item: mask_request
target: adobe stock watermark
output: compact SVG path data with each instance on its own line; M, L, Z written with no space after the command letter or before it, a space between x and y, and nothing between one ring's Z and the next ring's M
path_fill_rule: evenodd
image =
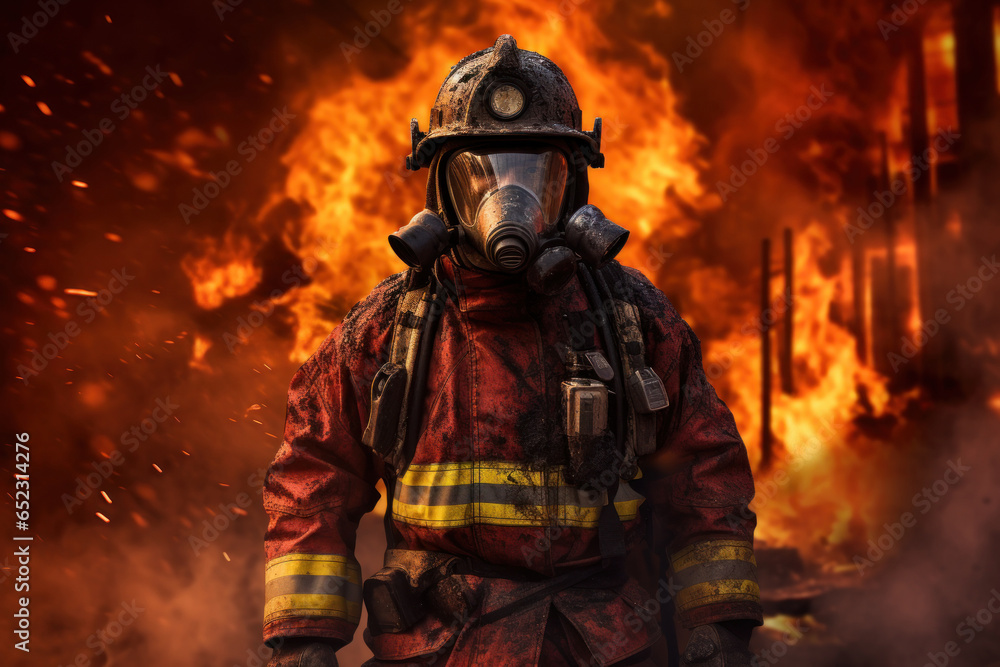
M824 83L818 87L814 85L810 87L810 94L802 105L777 120L774 127L781 136L781 140L770 136L761 147L747 149L748 159L738 165L734 164L730 165L730 176L728 181L718 181L716 185L719 196L724 203L754 176L782 146L782 141L786 142L813 117L814 113L821 109L835 94Z
M938 308L932 317L922 323L921 327L911 338L907 336L901 337L901 345L899 352L891 351L886 354L894 373L911 361L927 343L941 331L944 326L952 321L951 311L945 308ZM958 283L946 296L947 303L953 306L955 312L961 311L973 298L982 291L986 283L992 280L1000 271L1000 267L995 254L989 258L983 256L977 271L962 283Z
M233 667L266 667L274 651L278 649L285 643L285 637L276 637L276 638L260 644L255 649L247 648L246 654L247 658L242 665L238 665L234 664Z
M645 272L655 274L666 265L668 261L675 253L665 251L666 246L661 243L654 249L648 249L644 266Z
M74 169L80 166L85 158L91 154L117 127L111 116L106 116L99 121L95 128L81 131L81 139L74 145L66 145L64 162L53 161L51 165L58 182L62 182L65 175L72 173ZM130 114L159 87L163 80L169 78L169 74L162 71L159 65L145 67L146 74L138 85L123 93L111 103L108 111L121 122L127 119Z
M38 34L59 12L62 6L69 4L70 0L38 0L37 5L41 11L22 16L19 32L8 31L7 39L15 55L19 52L20 48L26 44Z
M80 651L72 661L64 667L89 667L94 664L93 659L102 657L107 651L109 647L121 638L129 627L134 624L140 615L145 612L145 608L138 606L135 599L130 602L121 602L121 608L113 618L102 628L89 635L85 641L85 645L91 651ZM107 664L102 660L99 664Z
M154 407L148 416L122 433L119 439L125 451L116 448L107 458L90 462L93 471L84 476L77 476L73 495L63 493L61 499L68 514L72 514L76 507L82 506L84 501L91 497L116 471L126 460L125 453L133 453L155 433L180 407L168 397L161 399L157 399Z
M836 418L830 420L820 417L821 428L813 432L811 437L803 444L795 449L787 461L787 465L771 472L766 479L755 478L755 495L753 500L754 510L750 509L748 504L740 506L737 510L726 515L726 521L732 530L745 530L746 523L756 519L755 512L760 510L776 497L780 491L794 479L793 475L798 472L828 443L841 431L845 424Z
M178 206L178 211L186 224L190 224L191 218L200 214L220 195L222 191L230 186L234 177L242 173L243 166L237 159L230 159L219 172L210 172L210 180L202 186L195 186L192 191L193 195L190 203L181 202ZM255 133L250 135L237 146L237 153L243 157L244 164L249 164L274 141L276 136L285 130L297 116L288 112L287 106L280 111L276 108L272 109L273 114L267 124Z
M220 22L224 21L227 13L235 11L236 7L242 4L243 0L213 0L212 5Z
M873 567L902 540L908 530L916 526L919 518L917 514L909 511L902 513L896 522L884 524L882 534L868 541L868 551L863 555L855 555L853 562L859 574L863 576L866 570ZM948 467L940 478L914 495L911 501L912 506L918 511L919 515L925 515L931 511L953 487L959 483L972 468L964 465L958 460L948 462Z
M305 282L309 280L309 276L315 269L319 261L312 257L308 257L302 262L301 266L297 264L284 271L281 278L281 282L286 288L274 288L268 298L258 301L254 301L248 314L237 317L235 329L231 332L227 331L222 333L222 339L230 353L235 354L237 348L248 343L253 334L266 323L267 319L275 312L274 302L285 293L299 287Z
M81 334L82 328L75 318L67 321L61 329L48 334L49 341L31 351L31 359L28 364L22 363L17 366L18 377L26 385L30 384L30 379L37 376L47 368L51 361L58 357L74 338ZM96 318L125 288L136 277L128 273L127 266L121 269L112 271L112 277L105 288L97 292L91 292L88 297L77 306L76 313L87 324L92 323Z
M268 472L263 469L259 469L249 475L246 482L251 491L241 491L234 497L234 502L224 503L219 503L219 513L213 514L212 518L203 520L199 534L191 533L188 537L188 544L195 556L199 556L212 543L219 539L235 522L239 517L248 515L247 508L254 502L251 493L258 495L262 494ZM276 464L270 469L278 474L284 470L284 464ZM288 462L294 462L294 456Z
M717 18L703 20L702 25L706 28L695 35L688 35L686 42L686 47L683 53L679 51L673 51L672 58L679 72L683 73L685 66L690 65L715 43L716 39L722 35L728 25L735 23L737 14L733 9L727 8L721 11ZM751 0L730 0L741 12L746 10L751 5Z
M897 176L890 184L889 190L872 192L874 200L865 207L858 207L856 224L845 223L843 227L849 242L853 244L856 239L872 227L908 190L906 179L902 176ZM962 136L950 127L946 129L939 129L935 136L931 145L921 155L913 157L903 170L903 174L909 177L910 183L915 183L938 162L939 155L948 151Z
M551 26L554 26L563 21L578 10L580 6L589 0L561 0L555 11L549 10L545 12Z
M754 654L751 659L751 667L763 667L777 664L780 660L788 654L788 649L799 643L805 635L810 631L810 627L798 619L793 619L787 625L780 638L776 640L768 647Z
M993 621L996 616L1000 614L1000 590L994 588L990 590L991 596L980 610L974 615L968 616L956 626L955 631L966 645L971 644ZM945 667L950 664L952 658L957 657L961 652L961 645L955 641L950 641L945 644L942 651L927 653L928 661L922 667Z
M878 20L876 24L881 34L884 41L888 41L892 34L899 31L929 0L904 0L902 3L891 5L891 11L887 20L884 16Z
M754 315L746 320L740 329L740 333L743 337L754 338L766 333L788 310L793 304L795 298L784 289L771 302L768 307L760 313ZM728 345L727 349L720 351L713 350L710 356L705 359L705 369L706 377L711 381L715 381L733 367L736 361L746 350L746 346L742 340L738 339Z
M403 0L390 0L384 8L370 11L373 20L361 25L355 25L353 42L349 43L342 41L339 46L342 53L348 63L370 45L392 21L394 17L404 10ZM408 4L413 0L404 0Z

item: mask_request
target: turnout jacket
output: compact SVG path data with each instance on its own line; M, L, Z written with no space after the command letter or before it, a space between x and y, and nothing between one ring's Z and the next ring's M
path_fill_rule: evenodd
M600 339L578 278L555 297L532 294L520 277L499 276L463 269L444 257L442 277L458 296L445 305L433 344L416 450L409 467L396 482L391 516L403 548L443 552L552 575L600 562L597 523L615 465L600 480L574 485L566 481L567 447L560 420L560 385L567 377L561 352L574 336ZM495 664L500 656L514 664L535 664L548 617L553 607L574 628L597 664L608 664L642 651L660 636L655 613L671 598L685 627L735 619L762 620L752 543L756 519L746 507L755 492L747 455L731 413L704 377L699 340L662 293L638 271L615 265L608 275L612 293L638 307L647 363L663 381L671 405L656 414L656 451L641 458L638 478L620 480L614 500L629 549L654 549L669 560L670 578L644 590L634 578L609 588L577 587L563 590L484 626L467 617L443 618L431 613L408 632L365 637L378 660L405 660L423 655L448 655L447 665ZM375 485L385 472L380 457L360 441L369 418L371 382L388 354L399 299L407 287L406 273L389 277L351 311L291 381L283 442L266 476L264 502L267 513L264 639L295 636L350 642L360 618L362 577L354 555L358 522L379 500ZM519 596L536 584L459 574L479 605L473 618Z

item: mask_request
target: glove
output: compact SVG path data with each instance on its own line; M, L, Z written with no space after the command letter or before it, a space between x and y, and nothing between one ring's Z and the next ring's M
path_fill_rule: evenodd
M744 621L731 621L727 622L699 626L693 630L682 658L682 665L696 667L751 667L753 657L749 649L749 640L753 625Z
M276 648L267 667L339 667L334 646L316 638L287 638Z

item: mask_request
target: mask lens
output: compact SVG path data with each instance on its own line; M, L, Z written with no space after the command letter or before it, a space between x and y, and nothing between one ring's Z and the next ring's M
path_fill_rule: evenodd
M557 221L563 205L567 181L567 162L562 153L556 150L520 151L493 151L483 149L462 151L450 160L447 170L447 183L450 195L460 222L469 228L475 224L478 208L485 197L500 188L510 185L519 186L532 194L541 206L545 230L551 229Z

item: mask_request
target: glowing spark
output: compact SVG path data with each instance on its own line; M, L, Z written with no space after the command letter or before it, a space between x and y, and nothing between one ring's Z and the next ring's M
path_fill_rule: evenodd
M104 235L107 240L118 243L122 241L122 237L117 234L108 232Z
M64 292L71 295L90 296L90 297L97 296L97 292L94 291L76 288L65 288Z
M161 473L163 472L161 468L156 464L152 464L152 466L157 472Z
M52 111L45 102L37 101L37 106L44 115L50 116L52 115Z
M35 253L36 251L36 249L32 247L26 247L25 246L24 251L30 253Z
M30 87L36 87L34 80L30 77L26 75L21 75L22 80Z
M105 491L101 491L101 494L107 503L112 504L112 501L108 495Z
M89 51L84 51L82 54L85 60L98 67L103 74L108 75L112 74L112 69L98 57Z
M169 75L172 81L176 86L181 87L183 85L181 77L177 74L173 72L170 72Z
M227 552L223 552L223 555L227 561L228 562L232 561L231 560Z
M111 24L112 22L112 20L110 16L109 15L105 15L104 17L107 23Z
M9 218L16 221L23 221L24 218L18 212L11 209L3 209L4 215Z
M98 512L96 513L95 513L97 517L104 521L106 523L110 523L110 519L103 514L99 512Z
M84 189L88 188L89 186L88 184L82 181L75 180L70 183L74 186Z

